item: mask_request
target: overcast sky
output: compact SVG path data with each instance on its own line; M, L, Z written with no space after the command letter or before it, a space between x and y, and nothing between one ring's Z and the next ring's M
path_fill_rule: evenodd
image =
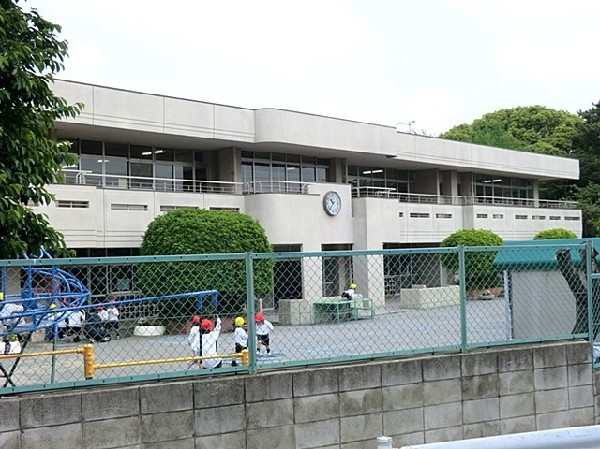
M408 132L409 121L413 130L436 135L460 123L468 123L488 112L504 108L537 105L574 112L587 109L600 100L600 60L596 51L600 36L600 1L588 0L177 0L171 2L147 0L31 0L19 3L23 8L36 7L43 17L63 26L61 37L69 42L69 58L58 78L249 108L279 108L393 126Z

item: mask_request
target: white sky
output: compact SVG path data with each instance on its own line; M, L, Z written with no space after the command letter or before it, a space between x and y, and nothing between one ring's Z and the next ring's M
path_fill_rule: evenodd
M570 111L586 110L599 100L600 61L595 50L600 39L600 0L175 0L170 2L147 0L31 0L19 3L23 8L36 7L42 17L63 26L60 37L69 41L69 58L58 78L249 108L274 107L392 126L413 121L412 129L435 135L461 123L468 123L488 112L504 108L537 105ZM398 125L399 130L408 131L408 125Z

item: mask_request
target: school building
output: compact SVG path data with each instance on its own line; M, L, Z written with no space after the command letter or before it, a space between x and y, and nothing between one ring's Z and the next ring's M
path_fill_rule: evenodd
M136 255L145 229L157 215L178 208L191 207L248 213L261 223L276 251L282 252L411 248L437 246L441 240L458 229L477 228L491 229L505 240L531 239L538 231L550 228L566 228L581 236L581 213L576 203L546 200L540 197L538 185L542 181L579 179L578 160L547 155L507 150L398 132L394 127L277 109L249 109L68 81L56 80L52 90L70 103L83 102L84 110L78 117L57 122L53 138L72 141L71 151L79 156L79 164L64 168L65 183L49 186L56 199L52 204L34 208L48 215L53 226L64 234L68 245L81 256Z

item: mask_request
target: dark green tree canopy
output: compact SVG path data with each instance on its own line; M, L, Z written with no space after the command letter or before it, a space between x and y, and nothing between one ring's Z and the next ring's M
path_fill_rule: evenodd
M539 106L531 106L529 107L518 107L511 109L503 109L486 114L479 119L474 120L472 124L461 124L440 135L443 138L509 149L519 150L566 156L570 154L577 128L581 121L579 117L566 111L556 110Z
M53 76L63 68L63 60L67 53L67 42L56 39L61 27L41 18L36 10L25 12L18 6L16 1L0 0L0 258L15 258L24 254L38 254L41 245L56 255L65 255L66 247L63 236L51 227L45 216L34 213L28 205L50 203L53 198L45 186L60 179L61 168L74 162L73 156L68 154L68 144L53 141L49 138L56 119L75 116L80 111L80 105L69 106L64 99L55 96L50 87Z
M580 187L585 187L592 182L600 185L600 101L590 109L585 111L577 111L582 120L578 128L578 132L574 139L574 155L580 160L580 178L577 184Z

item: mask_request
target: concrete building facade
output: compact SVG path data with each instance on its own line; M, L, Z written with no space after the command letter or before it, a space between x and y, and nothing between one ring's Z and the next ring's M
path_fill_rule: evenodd
M68 244L82 255L119 255L138 248L147 225L159 214L182 206L244 212L259 220L277 251L305 251L381 249L437 245L444 237L461 228L483 228L492 230L506 240L529 239L542 229L562 227L581 235L581 212L575 203L548 201L538 195L540 181L579 179L579 165L575 159L501 149L401 133L392 127L276 109L253 110L159 95L140 93L68 81L56 81L52 88L57 95L85 105L80 116L56 123L55 138L72 141L72 151L80 157L79 164L65 168L66 183L51 186L56 202L36 209L48 215L53 226L65 234Z

